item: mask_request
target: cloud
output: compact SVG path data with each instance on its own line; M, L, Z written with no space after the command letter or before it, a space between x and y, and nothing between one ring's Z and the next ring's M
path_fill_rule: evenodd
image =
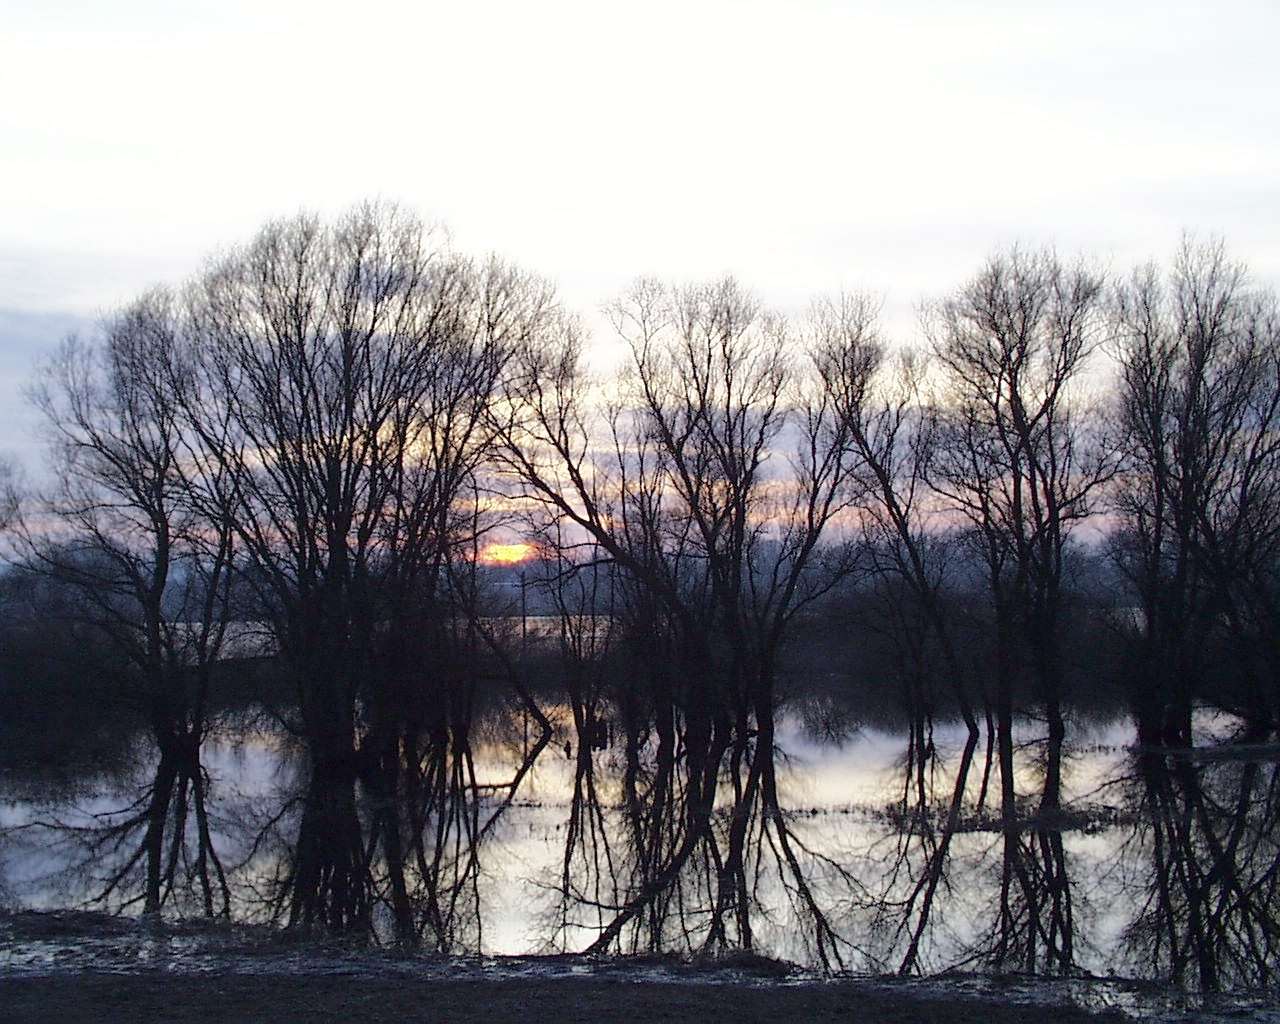
M87 0L55 0L14 11L0 40L0 176L0 308L88 315L124 302L153 283L187 277L210 250L247 240L265 220L309 207L330 214L373 195L399 201L451 226L461 249L498 252L559 282L570 302L586 308L611 297L639 273L686 279L734 273L771 302L800 305L808 295L841 287L886 291L893 309L960 282L992 246L1019 240L1118 255L1168 253L1183 227L1224 234L1233 251L1268 276L1280 273L1280 131L1273 116L1280 94L1271 51L1280 9L1259 0L1228 0L1214 7L1094 0L1066 3L809 0L660 0L644 5L483 0L468 4L371 0L355 15L347 4L286 0L92 3Z

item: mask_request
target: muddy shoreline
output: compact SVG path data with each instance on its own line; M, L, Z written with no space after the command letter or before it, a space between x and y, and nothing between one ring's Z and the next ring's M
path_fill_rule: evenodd
M1117 1010L1097 1014L1060 1006L1047 1015L1045 1007L917 998L871 991L853 981L791 987L644 981L630 982L615 978L524 978L469 980L253 975L199 976L155 973L129 975L94 973L36 977L0 977L0 1018L19 1024L42 1022L267 1022L291 1024L337 1020L364 1022L446 1021L461 1024L570 1024L574 1022L707 1021L760 1022L855 1021L873 1024L926 1021L942 1024L1041 1024L1048 1019L1067 1023L1126 1020Z
M742 955L703 960L666 956L610 957L556 956L501 957L406 954L305 939L273 929L202 922L160 924L88 912L0 913L0 1020L16 1022L75 1021L207 1022L446 1021L470 1024L668 1021L798 1022L844 1020L880 1024L914 1021L995 1024L1143 1020L1184 1021L1217 1019L1158 986L1104 979L1056 979L962 975L930 979L819 976L782 961Z

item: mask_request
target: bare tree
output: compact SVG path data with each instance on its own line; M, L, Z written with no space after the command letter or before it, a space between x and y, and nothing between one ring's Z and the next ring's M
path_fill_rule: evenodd
M141 901L145 913L159 913L187 870L198 884L204 913L229 912L229 890L209 825L206 779L199 753L207 732L211 672L226 624L226 583L231 551L230 532L203 519L187 500L184 465L189 443L181 419L181 328L172 297L155 291L106 322L100 340L68 339L41 371L31 395L44 418L56 484L21 527L21 548L29 565L68 584L79 593L86 624L106 638L130 667L129 701L142 707L157 754L152 781L134 805L93 841L96 851L128 849L129 837L141 829L142 840L120 860L108 860L110 875L101 897ZM128 886L139 863L143 872L142 892L134 894Z
M1186 747L1193 742L1191 712L1206 673L1224 650L1237 669L1237 684L1215 686L1215 696L1248 719L1261 737L1278 723L1277 663L1270 641L1274 596L1280 477L1274 428L1280 413L1280 328L1273 298L1248 288L1244 268L1228 261L1221 244L1198 246L1186 241L1166 283L1155 266L1144 267L1118 292L1116 312L1122 373L1122 415L1130 458L1118 499L1125 526L1119 549L1121 564L1132 580L1142 613L1145 650L1137 697L1141 737L1149 743ZM1217 640L1223 622L1234 634L1228 646Z
M1280 323L1273 296L1250 287L1244 267L1229 261L1221 243L1198 245L1186 239L1167 278L1154 266L1141 267L1118 291L1114 313L1122 374L1121 415L1129 457L1117 496L1122 525L1115 539L1116 559L1131 583L1138 610L1126 679L1141 746L1138 757L1154 884L1134 935L1180 981L1192 974L1200 987L1213 990L1234 979L1260 983L1274 961L1277 924L1270 900L1278 861L1273 842L1257 843L1274 811L1275 765L1260 762L1249 746L1274 739L1280 722L1280 665L1275 644L1280 574L1280 449L1275 434L1280 415ZM1238 716L1244 749L1206 767L1196 762L1195 708L1204 702Z
M867 296L845 295L816 302L808 324L817 367L848 434L849 455L860 495L857 521L868 571L878 583L879 606L901 673L903 706L908 718L907 760L900 813L905 826L895 860L885 871L887 879L911 878L906 894L879 893L870 899L873 916L890 918L892 932L905 941L898 969L903 973L919 969L936 897L946 880L952 840L964 823L972 771L982 731L975 700L976 684L962 654L946 591L956 543L926 481L939 421L927 406L928 354L905 349L893 353L877 331L878 306ZM967 730L939 827L935 827L935 770L942 756L934 740L934 723L940 707L957 710ZM976 800L981 808L985 791L985 776ZM912 863L918 852L925 858L919 871ZM988 772L993 732L988 729ZM863 621L855 626L867 633L872 625Z
M1072 530L1093 512L1116 467L1112 447L1101 436L1089 408L1090 361L1102 339L1100 313L1103 279L1085 266L1065 267L1053 253L1016 250L993 257L972 281L928 312L927 324L941 378L936 445L929 467L929 485L970 527L984 567L997 643L994 665L998 755L1005 848L999 927L993 957L1035 968L1041 950L1052 965L1065 970L1073 961L1072 899L1060 823L1065 726L1061 632L1065 566ZM1031 673L1047 728L1038 814L1032 832L1036 849L1025 849L1014 758L1014 680L1025 669Z
M435 888L447 863L475 882L474 850L449 859L432 837L478 839L477 828L450 827L444 798L470 800L469 739L474 693L455 671L456 617L465 609L454 569L481 523L481 472L495 429L487 412L514 346L524 343L553 305L549 288L495 260L480 268L435 243L418 222L392 207L360 207L330 226L309 215L267 226L252 244L226 257L199 280L192 300L200 387L192 418L200 430L206 478L229 482L207 495L237 531L297 694L298 726L307 746L311 770L289 882L289 920L299 926L368 930L385 870L398 939L416 942L421 923L442 943L452 942L455 889L442 896ZM371 828L366 832L356 799L360 786L374 797ZM423 891L415 902L407 870L416 863Z
M610 310L616 327L632 348L632 371L601 420L594 423L586 406L577 335L566 331L559 346L527 352L519 392L511 398L520 412L508 432L507 458L535 501L591 542L622 574L620 601L643 651L643 700L623 699L631 711L625 804L631 820L634 882L591 948L608 949L632 923L639 923L647 946L668 942L665 908L691 898L709 904L702 946L752 945L752 871L763 842L771 843L791 883L789 890L815 926L815 949L824 960L835 954L835 935L813 894L778 800L774 767L777 658L794 616L848 568L818 547L824 529L850 503L846 432L822 383L797 376L795 339L788 327L730 281L680 291L644 280ZM652 770L641 769L639 751L650 728L656 737ZM722 831L714 810L722 795L732 809Z

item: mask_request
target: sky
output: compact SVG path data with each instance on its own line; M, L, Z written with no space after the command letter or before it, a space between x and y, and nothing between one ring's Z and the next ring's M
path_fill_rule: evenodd
M882 297L890 332L909 341L918 303L960 286L993 250L1016 243L1085 252L1117 268L1170 255L1184 232L1221 237L1262 283L1280 283L1280 11L1274 0L1056 2L792 0L522 0L311 2L274 0L0 0L0 449L30 459L32 418L20 394L42 352L157 283L183 281L213 252L248 240L265 221L307 209L333 215L364 199L393 200L450 229L458 249L480 255L492 251L555 282L567 303L589 315L640 275L695 282L733 274L775 308L800 312L818 294L864 289Z

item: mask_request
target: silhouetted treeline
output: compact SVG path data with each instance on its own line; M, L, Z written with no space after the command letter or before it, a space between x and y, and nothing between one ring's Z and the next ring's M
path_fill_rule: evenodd
M110 862L98 896L114 906L237 914L236 875L274 852L264 905L287 925L447 950L481 944L482 849L537 760L560 750L574 765L570 815L548 944L604 950L752 950L770 926L761 886L776 885L812 960L826 967L873 960L908 972L942 965L943 897L956 871L990 870L994 895L958 956L1005 969L1071 971L1087 906L1072 840L1091 814L1071 784L1073 726L1084 717L1129 716L1137 739L1125 796L1151 878L1132 937L1162 971L1206 987L1271 978L1276 930L1273 796L1280 707L1280 446L1280 331L1275 302L1214 244L1184 243L1168 272L1148 266L1121 280L1043 249L999 252L970 280L923 310L916 347L888 345L865 297L823 299L802 319L774 314L732 280L679 288L644 279L606 311L631 360L613 381L586 372L582 328L545 283L502 262L465 259L400 210L374 204L328 224L308 215L273 224L178 288L153 291L45 361L32 392L47 421L50 483L4 505L15 552L5 583L4 687L34 740L14 743L7 761L106 766L124 743L147 762L145 787L91 848ZM889 843L872 856L838 858L811 843L779 788L779 733L798 721L834 739L863 723L902 732L905 758ZM201 751L250 708L299 749L304 774L246 860L230 864ZM506 571L485 563L489 540L520 536L537 555ZM72 730L65 752L44 741ZM959 747L938 738L958 723Z

